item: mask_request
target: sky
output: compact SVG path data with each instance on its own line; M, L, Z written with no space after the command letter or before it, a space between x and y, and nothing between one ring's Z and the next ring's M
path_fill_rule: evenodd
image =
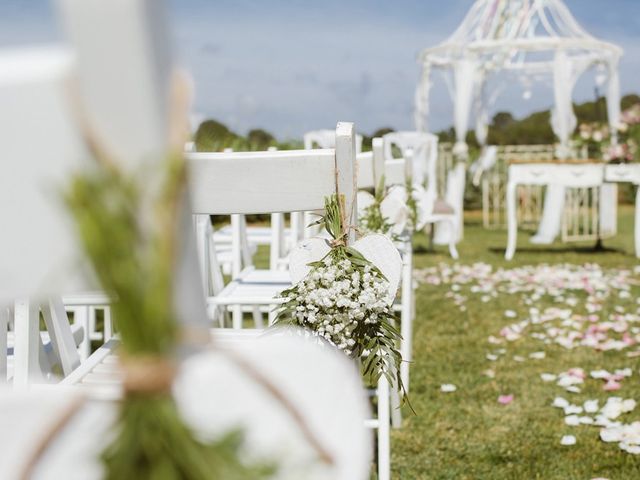
M194 119L216 118L242 135L252 128L264 128L282 139L300 138L305 131L333 127L337 121L354 121L359 132L370 133L379 128L411 129L413 125L413 99L420 68L416 61L418 51L445 40L457 27L472 4L470 0L167 0L177 60L190 70L195 86ZM565 0L567 5L578 21L593 35L620 45L625 51L620 67L622 93L640 93L640 0ZM51 0L0 0L0 47L63 41L54 7ZM492 111L510 111L517 117L551 106L553 95L549 85L535 85L530 99L524 100L522 86L516 85L506 88L496 102ZM435 132L452 124L452 104L444 80L436 75L432 91L430 126ZM594 99L594 75L588 74L575 85L574 100L580 102Z

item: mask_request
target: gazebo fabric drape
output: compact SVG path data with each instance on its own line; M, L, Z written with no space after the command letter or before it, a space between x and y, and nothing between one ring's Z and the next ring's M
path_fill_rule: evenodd
M477 66L475 61L470 59L462 59L457 62L454 68L454 84L455 88L454 97L454 126L456 137L456 142L453 149L454 155L459 156L466 157L468 151L468 147L466 143L466 134L468 130L470 114L476 82L476 70Z

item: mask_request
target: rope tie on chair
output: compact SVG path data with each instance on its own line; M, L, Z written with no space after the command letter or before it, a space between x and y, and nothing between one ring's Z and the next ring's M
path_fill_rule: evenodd
M338 205L340 213L341 234L336 238L329 241L330 248L341 247L346 247L348 242L347 242L349 231L353 229L358 233L358 226L350 224L348 220L350 216L349 213L352 213L355 206L353 200L348 210L346 203L345 195L340 193L339 184L339 177L340 173L336 166L335 173L335 189L338 200ZM356 161L354 173L357 178L358 166ZM356 190L354 184L354 192Z
M147 396L152 395L169 393L176 375L177 369L173 362L161 356L148 355L144 356L126 357L121 359L121 363L124 375L123 384L124 391L126 395L143 395Z

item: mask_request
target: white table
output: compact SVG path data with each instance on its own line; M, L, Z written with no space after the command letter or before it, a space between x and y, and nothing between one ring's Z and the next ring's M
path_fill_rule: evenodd
M601 186L604 182L629 182L640 186L640 164L613 164L607 165L599 163L542 163L513 163L509 166L506 196L508 231L508 240L505 258L510 261L515 254L517 239L517 199L516 194L518 185L559 185L570 188L585 188ZM635 255L640 258L640 188L636 194L635 221Z

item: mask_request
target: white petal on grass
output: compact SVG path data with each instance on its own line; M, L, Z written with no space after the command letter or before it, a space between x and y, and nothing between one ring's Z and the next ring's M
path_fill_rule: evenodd
M546 357L546 352L542 351L536 351L538 352L534 352L529 355L529 358L538 360L543 359Z
M486 357L487 360L492 361L496 361L498 358L498 356L493 354L487 354Z
M569 415L565 417L565 424L569 426L578 426L580 423L580 418L576 415Z
M576 437L572 435L564 435L560 441L561 445L567 446L571 446L576 444Z
M511 310L507 310L504 312L504 316L508 318L514 318L518 315L517 314L515 311Z
M640 445L632 445L625 442L621 442L619 446L622 450L627 452L628 453L636 455L640 454Z
M614 371L616 372L613 372L617 375L620 375L624 377L630 377L632 374L632 369L627 367L628 368L618 369Z
M580 414L584 411L582 407L571 404L564 408L565 415L569 415Z
M448 393L454 392L458 389L457 388L454 384L442 384L440 388L441 392Z
M563 408L563 409L570 405L570 404L567 400L562 397L556 397L553 402L552 406L558 408Z
M583 407L585 412L588 413L594 413L598 412L599 408L599 403L597 399L595 400L589 400L585 401Z
M553 374L547 373L543 373L539 375L544 382L551 382L556 380L557 378L557 376Z
M582 416L580 417L579 418L579 423L583 425L592 425L594 424L594 420L592 417L586 416Z

